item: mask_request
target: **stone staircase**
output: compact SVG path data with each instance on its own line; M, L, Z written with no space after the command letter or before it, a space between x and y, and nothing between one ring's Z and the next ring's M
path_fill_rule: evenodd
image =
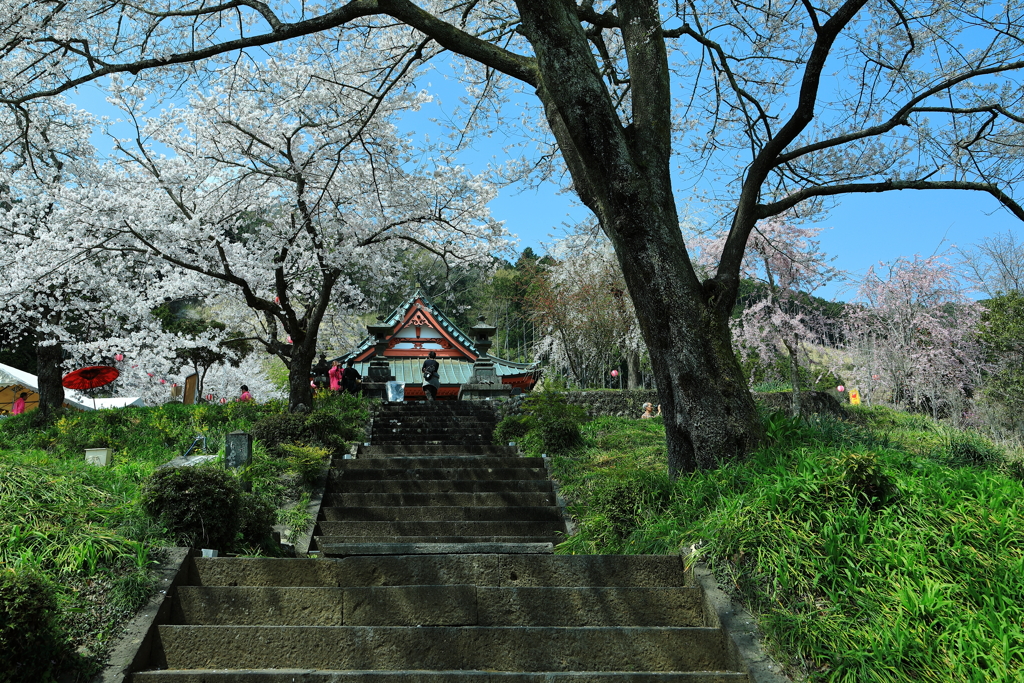
M131 676L135 683L445 683L721 683L753 680L739 670L737 650L679 556L562 556L550 554L566 528L542 459L521 457L514 448L490 445L494 416L487 404L451 403L385 406L374 416L371 445L358 448L355 459L334 459L315 534L318 559L188 558L160 623L151 632L146 665Z
M384 405L373 418L370 445L359 446L354 459L335 459L332 465L312 547L329 557L376 554L499 553L547 553L565 537L565 524L542 458L521 457L515 447L491 445L495 416L487 402L451 402Z

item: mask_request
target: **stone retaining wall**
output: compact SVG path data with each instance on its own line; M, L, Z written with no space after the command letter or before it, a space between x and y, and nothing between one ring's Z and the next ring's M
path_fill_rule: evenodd
M570 404L583 406L590 417L605 416L633 417L639 418L643 412L643 405L646 401L658 405L657 390L649 389L636 390L575 391L563 392L567 400ZM805 391L801 393L802 411L805 415L820 413L841 416L843 412L842 404L829 392ZM756 401L765 405L771 410L788 411L790 403L790 392L758 393L754 395ZM499 420L508 415L517 415L522 413L522 404L528 394L513 397L496 405L496 413Z

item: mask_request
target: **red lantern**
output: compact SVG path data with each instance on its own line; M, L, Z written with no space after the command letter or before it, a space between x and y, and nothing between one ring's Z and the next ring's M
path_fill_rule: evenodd
M614 377L618 377L619 373L618 370L613 370L611 371L611 375L614 379Z
M166 384L166 380L162 378L158 381L162 384Z
M275 303L280 304L280 297L276 295L274 299Z
M174 383L172 383L172 387L176 387L179 385L176 382Z
M875 374L873 374L872 377L873 380L877 380L881 377L879 375Z
M222 397L220 400L221 405L222 404L226 404L227 403L227 399Z
M213 394L207 394L205 397L208 402L212 401L214 397Z
M119 362L123 360L124 359L124 355L120 353L118 353L114 355L115 361Z
M286 343L291 344L293 344L293 341L291 337L289 336L287 336L286 341Z

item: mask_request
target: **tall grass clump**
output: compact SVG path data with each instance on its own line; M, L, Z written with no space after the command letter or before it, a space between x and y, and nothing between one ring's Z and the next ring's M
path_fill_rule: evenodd
M722 581L756 613L773 654L810 681L1024 681L1024 486L1004 473L989 451L981 458L961 450L955 459L948 444L961 442L931 422L916 421L886 409L866 408L853 414L853 419L801 421L781 416L766 416L766 443L746 461L669 480L665 475L664 435L653 422L603 417L583 426L584 448L552 462L580 531L558 547L560 553L688 553L706 560Z

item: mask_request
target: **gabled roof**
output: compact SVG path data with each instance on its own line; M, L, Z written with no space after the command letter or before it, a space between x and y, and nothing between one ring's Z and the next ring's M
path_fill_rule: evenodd
M466 359L450 358L437 358L442 364L442 374L450 373L453 384L468 381L472 365L479 353L472 339L438 308L430 300L421 290L418 289L379 324L401 329L412 325L417 312L421 310L436 322L439 333L443 335L457 347L461 347L466 353ZM369 360L367 353L374 347L374 339L368 335L353 351L337 358L342 363L364 357L355 364L360 372L364 373ZM522 376L534 368L533 364L512 362L490 355L499 376ZM408 364L411 369L415 365L415 371L410 370L410 377L419 377L419 366L428 351L423 350L421 354L411 353L406 356L407 360L386 354L396 376L399 368ZM442 384L449 383L442 376ZM439 356L448 355L439 352Z
M458 343L467 348L475 357L479 354L472 339L467 335L446 315L432 303L418 287L411 297L398 306L385 320L382 324L396 325L403 321L415 305L417 300L421 301L423 305L442 327L442 332L446 332L452 335ZM368 336L369 345L374 344Z

